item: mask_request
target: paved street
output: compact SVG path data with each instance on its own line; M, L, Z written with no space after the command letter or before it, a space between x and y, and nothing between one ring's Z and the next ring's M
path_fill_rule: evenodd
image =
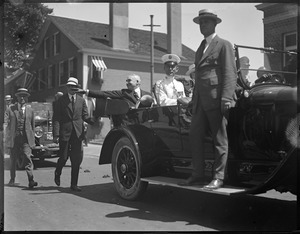
M257 196L242 196L237 198L203 193L165 186L149 185L146 193L142 200L133 202L122 200L115 191L112 180L110 165L98 165L98 162L101 146L91 144L85 148L85 153L79 177L79 184L83 192L73 192L69 189L70 183L70 162L65 166L61 179L61 186L57 187L53 180L55 167L57 159L47 160L43 163L37 162L37 168L34 172L35 179L39 182L39 186L33 190L27 190L27 180L25 171L17 171L17 179L18 185L14 187L5 186L4 190L5 200L5 210L4 231L43 231L47 230L56 231L60 230L67 231L83 230L90 231L199 231L226 230L236 231L240 230L259 231L290 231L296 229L296 196L289 193L281 194L273 191ZM9 159L5 157L5 185L9 179Z

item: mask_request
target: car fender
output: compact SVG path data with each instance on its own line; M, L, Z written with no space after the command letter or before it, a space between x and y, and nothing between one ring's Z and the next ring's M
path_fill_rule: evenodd
M142 161L142 169L143 175L148 173L153 168L157 161L154 151L155 149L154 144L155 146L155 133L150 129L142 125L132 125L130 126L124 126L112 129L107 135L103 143L101 151L99 160L99 164L107 164L111 163L112 152L115 144L120 138L125 136L129 138L136 150L136 151L140 153Z
M290 148L286 155L283 155L283 159L267 180L255 189L256 192L265 191L274 188L279 191L285 192L284 188L289 187L291 192L296 193L297 175L297 163L298 165L297 156L299 153L299 120L300 114L298 113L289 123L285 131L286 137L287 142L289 142Z

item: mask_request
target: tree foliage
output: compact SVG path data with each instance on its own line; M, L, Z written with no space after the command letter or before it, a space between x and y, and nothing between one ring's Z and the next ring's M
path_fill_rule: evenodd
M53 9L49 9L49 8L40 3L35 3L13 4L10 2L4 3L4 44L5 50L4 55L5 61L9 67L14 67L16 68L21 67L24 61L29 56L33 49L38 39L41 28L48 14L52 13Z

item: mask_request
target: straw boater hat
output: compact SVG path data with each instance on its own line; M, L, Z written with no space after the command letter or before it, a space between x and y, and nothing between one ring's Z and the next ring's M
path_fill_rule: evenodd
M27 89L25 88L19 88L15 94L15 96L18 96L16 97L21 96L29 97L30 95Z
M217 15L214 11L207 9L202 9L204 10L200 10L198 16L193 19L193 21L197 24L199 24L199 20L203 18L210 18L215 20L217 24L221 23L222 21Z
M188 77L191 73L195 72L195 64L191 64L193 65L190 65L188 71L187 70L186 75L188 75Z
M12 95L6 95L5 98L6 101L10 101L12 99L11 96Z
M67 85L79 87L78 80L77 78L71 77L68 79L66 86Z
M180 63L181 59L175 54L166 54L164 55L163 55L161 59L162 59L163 63L177 64Z

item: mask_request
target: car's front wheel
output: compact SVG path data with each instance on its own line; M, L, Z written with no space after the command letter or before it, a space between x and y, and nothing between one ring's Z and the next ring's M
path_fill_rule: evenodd
M141 180L141 160L139 152L135 148L130 140L126 137L121 137L116 143L113 150L112 157L112 173L115 187L117 191L121 197L127 200L135 200L139 198L145 191L147 187L148 183Z

